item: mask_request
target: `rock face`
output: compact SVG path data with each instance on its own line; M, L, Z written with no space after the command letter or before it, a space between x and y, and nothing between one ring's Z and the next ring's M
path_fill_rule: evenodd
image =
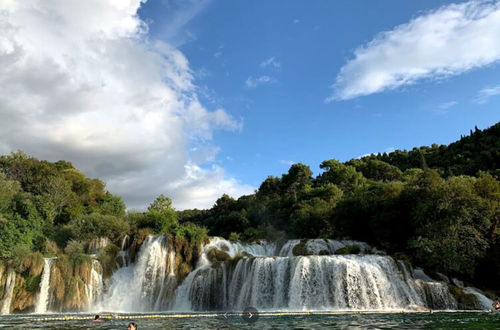
M172 310L190 311L241 310L250 305L261 310L380 310L407 309L411 310L438 309L469 309L488 308L489 300L475 288L465 288L432 279L420 269L413 269L409 264L392 258L362 242L325 240L292 240L280 243L263 241L247 244L229 241L215 237L201 245L194 244L184 237L168 235L155 235L145 232L138 236L124 238L119 247L110 242L99 248L96 255L59 255L48 259L37 253L30 254L15 268L0 264L0 309L2 313L23 312L59 312L92 311L141 312Z

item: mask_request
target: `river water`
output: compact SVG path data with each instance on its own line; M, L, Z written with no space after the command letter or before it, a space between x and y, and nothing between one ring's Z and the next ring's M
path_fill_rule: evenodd
M100 323L94 323L89 320L63 320L41 321L39 317L57 318L72 317L67 314L53 314L45 316L21 315L10 315L0 316L0 329L114 329L127 329L128 322L133 321L138 324L140 330L149 329L257 329L261 330L272 329L423 329L500 329L500 313L476 312L437 312L433 313L384 313L362 314L355 313L307 315L260 315L255 322L249 323L246 318L237 315L201 314L197 316L169 318L167 314L156 314L160 318L146 318L147 314L125 315L115 314L109 318ZM77 314L76 317L92 317L89 315ZM116 317L124 317L120 319Z

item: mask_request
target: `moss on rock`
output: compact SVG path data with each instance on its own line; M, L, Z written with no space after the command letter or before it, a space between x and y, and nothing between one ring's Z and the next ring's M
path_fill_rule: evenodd
M301 240L298 244L296 244L292 250L293 255L296 256L307 256L311 255L310 251L307 248L307 240L303 239L305 240Z
M360 254L361 250L359 246L355 245L348 245L335 251L335 254L339 255L356 254Z
M207 257L210 262L211 262L213 267L218 267L222 261L223 262L230 261L231 259L230 255L226 252L215 248L211 248L207 253Z
M457 307L458 309L469 310L477 309L479 305L479 303L477 297L473 294L469 294L464 292L463 289L454 285L449 285L449 290L452 295L453 295L457 302Z

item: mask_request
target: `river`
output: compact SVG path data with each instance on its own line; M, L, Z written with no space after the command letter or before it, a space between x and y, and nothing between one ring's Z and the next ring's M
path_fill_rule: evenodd
M155 318L149 318L152 314L115 314L106 319L100 323L94 323L87 319L83 320L61 320L43 321L38 318L61 318L84 317L91 318L91 315L79 314L51 314L46 316L36 315L8 315L0 316L0 328L13 329L114 329L126 329L130 321L136 322L141 330L150 329L257 329L261 330L272 329L500 329L500 313L476 312L436 312L434 313L375 313L371 314L349 313L316 314L304 315L260 315L256 321L252 323L248 322L247 318L237 315L211 314L192 314L182 317L170 314L155 314Z

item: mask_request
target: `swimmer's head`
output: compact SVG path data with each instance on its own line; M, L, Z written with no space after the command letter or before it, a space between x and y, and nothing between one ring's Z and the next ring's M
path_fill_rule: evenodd
M99 320L100 318L101 317L97 314L96 316L95 314L94 320Z
M138 326L135 322L131 322L128 324L128 328L126 329L131 330L138 330Z

